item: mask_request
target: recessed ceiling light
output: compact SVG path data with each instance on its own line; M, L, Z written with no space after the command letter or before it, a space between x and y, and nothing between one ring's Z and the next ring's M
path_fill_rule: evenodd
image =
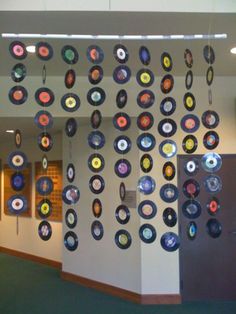
M5 131L7 132L5 133L14 133L15 131L10 129Z
M30 45L26 47L26 50L31 53L35 53L36 49L37 48L33 45Z
M233 47L230 51L232 54L236 54L236 47Z

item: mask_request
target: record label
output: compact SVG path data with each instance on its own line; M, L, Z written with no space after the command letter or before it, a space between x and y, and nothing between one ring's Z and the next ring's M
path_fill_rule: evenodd
M97 173L103 170L105 165L105 161L102 155L97 153L90 155L89 159L88 160L88 166L90 170L96 173Z
M121 131L125 131L129 128L131 124L131 120L129 116L129 115L124 112L118 112L113 118L113 124L115 128Z
M142 155L142 156L140 160L140 166L143 172L147 173L150 172L153 166L153 160L151 156L152 155L146 154Z
M175 167L173 163L168 161L169 162L166 162L163 166L162 172L165 179L169 181L171 181L175 176L176 171Z
M176 100L175 102L174 98L170 97L168 97L164 98L161 102L160 106L160 110L163 115L168 116L172 115L175 111L176 107Z
M88 75L88 79L91 84L95 85L101 82L101 81L103 77L103 71L102 67L101 67L97 65L93 66L89 71Z
M96 45L92 45L87 48L87 57L88 61L89 61L94 64L99 64L103 61L104 57L104 53L102 49L98 46Z
M99 218L101 216L102 212L102 205L101 201L97 198L93 200L92 207L93 215L97 218Z
M50 223L44 220L45 221L41 221L38 227L38 233L40 237L43 241L47 241L51 238L52 234L52 229Z
M156 141L154 136L150 133L146 132L139 135L137 139L137 145L139 149L146 152L150 151L155 147Z
M127 206L123 205L119 205L116 209L115 214L115 216L117 220L120 224L127 224L130 219L130 212Z
M186 174L190 176L192 176L196 175L196 174L199 170L199 164L197 159L192 159L188 160L185 164L184 169Z
M140 61L141 61L143 65L147 66L149 65L151 60L151 56L149 51L147 47L145 46L141 46L139 50L139 55Z
M117 61L122 64L126 63L127 62L129 58L129 54L127 49L124 45L120 44L119 44L115 45L115 46L113 50L113 53L116 60Z
M172 75L168 74L166 75L162 78L160 88L161 86L161 91L165 94L169 93L173 89L174 83L174 79Z
M138 181L138 190L139 192L145 194L143 195L148 195L152 193L153 193L154 189L155 191L156 184L155 180L150 176L142 176Z
M219 142L219 138L218 134L214 131L210 131L206 133L203 138L203 143L206 148L210 150L214 149L218 146Z
M79 56L77 51L74 47L69 45L66 45L62 48L61 53L62 57L64 61L68 64L74 64L78 62Z
M51 150L53 146L53 141L51 135L47 132L43 132L39 134L37 139L38 145L41 150L45 152L47 152Z
M89 182L89 186L91 191L96 194L98 194L102 193L105 187L105 182L103 178L99 175L94 175L94 176L90 178Z
M70 89L74 86L76 79L76 74L74 70L73 69L69 69L66 73L65 76L64 81L66 88Z
M130 246L132 242L132 239L130 233L127 231L122 229L118 231L117 231L115 235L115 242L117 246L121 249L128 249Z
M65 221L68 228L72 229L76 226L77 222L77 215L74 209L71 208L67 210L65 216Z
M35 99L36 101L40 106L47 107L51 106L53 103L55 98L54 94L49 88L43 87L41 88L39 88L35 93Z
M157 208L154 202L150 200L145 200L141 202L138 207L138 212L141 217L145 219L150 219L156 216L157 210Z
M148 69L142 69L137 72L136 79L139 85L143 87L150 87L154 82L154 75L152 71Z
M124 65L122 65L117 67L116 67L113 73L113 78L115 82L119 84L123 84L127 83L130 79L131 75L131 71L130 68Z
M208 211L209 214L211 215L215 215L220 209L220 203L218 199L219 198L213 197L212 198L208 200L206 207Z
M141 240L146 243L151 243L155 241L156 237L156 231L154 227L150 224L144 224L140 227L139 231L139 235Z
M123 178L129 176L129 175L131 172L131 166L130 162L126 159L122 159L124 158L120 159L115 163L114 170L117 176Z

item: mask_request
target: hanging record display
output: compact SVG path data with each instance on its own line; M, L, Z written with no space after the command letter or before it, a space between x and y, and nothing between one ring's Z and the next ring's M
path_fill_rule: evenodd
M174 79L172 75L168 74L166 75L162 78L160 87L162 92L165 94L169 93L173 89L174 83Z
M48 221L42 220L44 221L41 221L38 227L38 233L40 237L43 241L47 241L51 238L52 234L52 229L50 223Z
M77 123L75 119L74 118L70 118L66 121L65 128L65 132L68 137L73 137L75 134L77 130Z
M42 151L47 152L51 150L53 145L53 141L51 135L47 132L43 132L39 134L37 139L38 145L39 147Z
M152 193L155 189L156 185L155 180L150 176L143 176L138 180L138 184L137 187L139 192L145 194L143 195L148 195Z
M209 131L204 135L203 139L203 143L206 148L210 150L214 149L218 146L219 142L219 138L218 134L214 131Z
M158 131L161 136L165 137L169 137L173 136L176 132L177 128L177 125L175 121L169 118L167 118L162 120L161 120L158 125Z
M124 182L121 182L119 188L119 194L121 201L124 201L126 196L126 188Z
M206 63L211 64L213 64L215 61L215 54L214 50L210 45L206 45L205 47L204 45L203 51L203 55L206 62Z
M193 63L193 59L192 52L188 49L186 49L184 53L184 57L185 63L188 68L192 68Z
M18 215L27 210L28 206L28 202L26 198L22 195L14 195L10 197L7 202L7 207L9 211L13 214L14 214Z
M46 61L50 60L53 56L53 49L51 45L49 43L45 42L38 42L36 45L36 56L41 59L41 60Z
M113 124L115 128L121 131L125 131L129 128L131 124L131 120L129 116L129 115L124 112L117 112L113 118Z
M18 129L17 128L14 132L14 136L15 144L16 148L20 148L21 147L22 139L21 131Z
M96 45L92 45L87 48L87 57L88 61L89 61L94 64L98 64L102 62L104 58L104 54L102 49L98 46Z
M68 182L72 183L74 181L75 175L75 168L73 164L71 163L70 162L67 166L66 173L66 175Z
M176 251L179 247L180 245L180 241L179 236L172 232L167 232L163 234L160 241L162 248L167 251L170 252Z
M197 225L194 221L190 221L188 225L187 226L187 235L190 240L194 240L196 238L197 232Z
M191 89L193 82L193 73L190 69L186 74L185 79L185 86L187 90Z
M208 102L211 106L212 104L212 91L209 87L208 94Z
M37 205L37 211L40 217L40 218L44 219L49 217L51 215L52 211L52 204L50 200L46 199L42 199Z
M47 107L51 106L53 104L54 100L55 99L54 94L49 88L43 87L41 88L39 88L35 93L35 99L36 101L40 106Z
M204 179L204 184L205 188L208 193L212 193L212 194L220 192L222 188L222 182L219 176L213 174L208 176Z
M131 141L127 136L121 135L122 136L118 136L114 141L113 145L116 152L120 154L125 154L129 152L131 148Z
M54 184L53 183L52 179L48 176L41 176L36 182L36 190L39 194L44 196L48 195L52 193Z
M103 133L99 131L92 131L88 136L88 143L91 148L96 149L101 149L105 144L105 137Z
M219 114L218 116L217 112L210 110L206 110L202 115L202 122L205 127L209 129L213 129L217 127L219 123Z
M129 67L124 65L123 65L116 67L114 71L113 72L113 78L115 82L119 84L123 84L127 83L130 79L131 75L131 71Z
M157 210L157 208L154 202L150 200L143 200L138 206L138 212L141 217L145 219L150 219L156 216Z
M68 64L76 64L78 62L79 56L77 51L74 47L69 45L65 45L62 49L61 51L61 55L64 61Z
M173 114L176 108L176 100L175 102L174 98L170 97L167 97L165 98L161 101L160 108L161 113L166 116L169 116Z
M93 215L97 218L99 218L101 216L102 212L102 205L101 201L97 198L93 200L92 207Z
M172 70L173 64L172 59L169 53L165 52L163 54L162 52L161 59L161 64L164 70L168 72Z
M28 162L27 159L26 155L23 152L19 151L15 151L11 153L10 153L8 157L7 162L10 168L14 169L15 170L20 171L27 167Z
M42 69L42 82L44 86L46 82L46 76L47 78L46 71L46 66L44 65Z
M72 229L76 226L77 222L77 215L74 209L71 208L67 210L65 214L65 221L68 228Z
M91 67L88 74L88 79L91 84L95 85L99 83L100 83L103 78L103 71L102 67L98 66L100 65L96 65L92 67Z
M42 166L42 168L45 172L48 168L48 160L46 155L43 155L42 158L41 162Z
M199 119L196 115L190 114L186 114L181 120L180 124L183 131L188 133L192 133L196 132L199 128L200 124L200 120Z
M185 108L189 111L193 111L194 110L196 105L196 101L194 96L193 94L188 92L189 93L185 93L183 100Z
M69 231L65 234L64 239L64 244L66 248L70 251L75 251L77 249L79 240L78 239L77 235L72 231Z
M219 198L213 197L210 199L209 199L206 205L206 207L208 211L209 214L211 215L215 215L220 209L220 203L218 199Z
M187 161L184 166L184 170L187 175L192 176L196 175L196 174L199 170L199 164L197 159L191 159Z
M195 136L191 135L187 135L183 140L182 145L183 149L186 153L191 154L196 151L198 145L197 138Z
M201 206L199 202L193 199L185 201L183 205L182 206L182 211L185 217L189 219L194 219L198 218L201 214Z
M16 172L12 174L10 182L11 182L11 186L13 190L17 191L21 191L25 186L25 177L22 173L18 172Z
M150 87L154 82L154 75L152 71L148 69L141 69L137 72L136 77L136 79L139 85L143 87Z
M87 94L87 101L93 106L99 106L103 104L106 98L106 96L105 92L102 88L98 87L93 87L95 88L90 89Z
M206 225L206 228L209 235L210 236L213 238L217 238L221 235L222 231L222 226L220 222L216 219L214 218L210 218L212 219L209 219Z
M137 103L141 108L146 109L150 108L154 103L155 99L155 97L154 93L150 90L143 90L138 94L137 99Z
M146 132L139 135L137 139L137 145L139 149L146 152L150 151L155 147L156 143L155 137L150 133Z
M222 160L220 155L216 153L212 152L214 153L208 153L203 156L201 160L201 164L203 169L208 172L216 172L221 168L222 164Z
M105 165L105 161L102 155L97 153L93 153L95 154L90 155L88 159L88 166L90 170L96 173L97 173L103 170Z
M176 172L175 165L171 162L170 161L166 162L163 166L162 171L163 175L166 180L171 181L175 176Z
M156 237L156 231L154 227L150 224L143 224L139 229L139 235L141 240L146 243L151 243L155 241Z
M11 77L13 81L18 83L22 81L25 78L26 74L26 68L24 64L20 63L17 64L12 68L11 73Z
M163 215L162 215L164 223L169 227L174 227L176 225L177 221L177 215L174 209L169 207L167 208L163 211Z
M128 97L127 93L125 89L120 89L122 90L118 91L116 98L116 103L117 107L121 109L125 107L126 103L127 103Z
M145 111L146 112L142 112L137 118L137 124L138 128L144 131L146 131L150 129L153 125L154 121L153 115L149 112Z
M147 66L149 65L151 60L151 56L149 51L147 47L145 46L141 46L139 50L139 58L143 65Z
M72 93L67 93L69 94L65 94L61 99L61 105L64 110L68 112L75 112L80 106L80 99L76 94Z
M92 223L91 228L91 233L94 239L97 240L101 240L104 234L104 231L103 226L101 222L97 220L96 220Z
M51 113L45 110L39 110L41 111L37 112L34 118L34 122L38 128L39 127L41 129L50 129L53 125L53 118L51 114Z
M62 192L62 198L64 202L68 205L76 204L79 201L80 195L79 189L76 186L72 185L69 185L65 186Z
M118 231L117 231L115 235L115 242L117 246L121 249L125 249L129 248L132 242L132 239L130 233L127 231L122 229Z
M11 88L8 94L9 98L10 101L15 105L20 105L24 103L27 99L28 97L28 93L26 89L22 86L18 85Z
M113 54L117 62L121 63L122 64L126 63L127 62L129 58L129 54L127 49L124 45L120 44L119 44L115 45L115 46L113 50Z
M22 60L26 58L27 56L27 52L25 44L19 41L13 41L9 46L9 50L11 55L13 58Z
M160 143L159 148L160 155L165 158L171 158L175 156L177 152L177 146L175 142L171 140L167 139L169 140L165 140Z
M125 178L125 177L129 176L129 175L131 172L131 166L130 162L126 159L122 159L124 158L120 159L115 163L114 170L117 176L121 178Z
M140 160L140 166L143 172L147 173L150 172L153 166L153 160L150 154L146 154L142 155L142 156Z
M101 124L102 120L102 115L100 111L98 110L94 110L92 114L91 115L90 121L91 125L92 128L94 129L98 129Z
M99 194L102 193L105 187L105 182L103 178L99 175L94 175L94 176L90 178L89 183L90 190L95 194Z
M65 83L66 88L70 89L74 86L76 79L76 74L74 70L72 69L70 69L66 72L64 80L64 85Z
M168 183L163 185L160 190L160 196L163 201L169 203L171 203L177 200L178 196L178 190L176 186L172 184Z
M120 224L127 224L130 218L130 212L127 206L123 205L119 205L116 209L115 214L115 216L117 220Z
M212 66L208 67L206 75L206 81L208 86L210 86L212 84L214 77L214 71Z
M199 195L200 191L200 186L198 182L196 180L192 179L189 179L185 181L183 185L183 193L187 198L191 198L191 199L195 198Z

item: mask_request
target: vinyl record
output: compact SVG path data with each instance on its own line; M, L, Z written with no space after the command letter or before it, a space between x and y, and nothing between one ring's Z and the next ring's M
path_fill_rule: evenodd
M43 132L39 134L37 139L38 145L41 150L45 152L47 152L51 150L53 146L53 140L50 134L46 132Z
M192 53L189 49L185 49L184 55L185 63L188 68L192 68L193 62L193 58Z
M76 64L78 62L79 56L77 51L74 47L69 45L66 45L62 48L61 53L62 57L64 61L68 64Z
M66 172L66 176L69 183L72 183L74 181L75 175L75 168L73 163L69 163L67 166Z
M15 191L21 191L25 186L25 177L22 173L18 172L16 172L11 175L11 181L10 179L12 189Z
M65 221L68 228L72 229L76 226L77 222L77 215L74 209L71 208L67 210L65 216Z
M167 251L170 252L176 251L179 247L180 245L180 241L179 236L172 232L167 232L163 234L160 241L162 248Z
M41 176L36 182L36 191L41 195L45 196L51 194L53 190L54 185L52 179L48 176Z
M130 212L127 206L123 205L119 205L116 209L115 214L115 216L117 220L120 224L127 224L130 219Z
M156 237L156 231L154 227L150 224L144 224L140 226L139 231L139 235L141 240L146 243L151 243L155 241Z
M194 240L196 238L198 229L197 226L197 225L194 221L190 221L188 225L187 226L187 236L190 240Z
M28 202L26 198L22 195L14 195L10 197L7 202L7 207L10 212L10 213L18 215L27 210L28 206Z
M209 45L205 45L207 46L204 46L203 50L203 54L205 61L209 64L213 64L215 61L215 54L214 49Z
M191 199L195 198L199 195L200 191L200 186L198 182L196 180L192 179L189 179L185 181L183 185L183 193L187 198L191 198Z
M137 118L137 125L140 130L145 131L149 130L153 125L154 121L153 115L149 112L145 111L140 114L139 115Z
M103 178L99 175L94 175L94 176L90 178L89 183L90 190L95 194L99 194L102 193L105 187L105 182Z
M27 73L25 65L21 63L16 64L12 69L11 72L11 77L13 81L18 83L22 81L26 76L26 71Z
M47 241L51 238L52 234L52 229L50 223L48 221L42 220L44 221L41 221L38 227L38 233L40 237L43 241Z
M171 181L175 176L176 172L175 165L171 162L170 161L166 162L163 166L162 171L163 175L166 180Z
M198 218L201 214L201 206L199 202L193 199L185 201L183 205L182 206L182 211L184 216L189 219L194 219Z
M213 174L208 176L204 179L204 184L206 192L213 194L216 193L220 192L222 189L222 182L219 176Z
M90 170L96 173L97 173L103 170L105 165L105 161L102 155L97 153L93 153L95 154L90 155L88 159L88 166Z
M213 238L217 238L221 235L222 231L222 226L220 222L216 219L214 218L210 218L212 219L209 219L206 225L206 228L209 235L210 236Z
M41 162L42 166L42 168L45 172L48 168L48 159L46 155L43 155L42 158Z
M153 160L150 154L143 154L140 160L140 167L142 171L146 173L150 172L153 166Z
M8 94L9 98L10 101L15 105L20 105L27 101L28 96L28 92L27 91L23 86L18 85L11 88Z
M155 97L154 93L150 90L143 90L138 94L137 99L137 103L141 108L145 109L149 108L153 105L155 101Z
M43 87L38 89L37 90L35 93L35 99L36 101L40 106L47 107L51 106L53 104L54 100L55 99L54 94L49 88Z
M208 90L208 101L209 105L212 105L212 101L213 103L212 98L212 91L210 87Z
M28 162L27 159L26 155L23 152L19 151L15 151L11 153L10 153L7 160L9 167L15 170L20 171L27 167Z
M172 59L169 53L165 52L163 54L162 52L161 59L161 64L164 70L168 72L172 70L173 64L173 63Z
M137 72L136 77L136 79L139 85L143 87L150 87L154 82L154 75L152 71L148 69L141 69Z
M92 131L88 136L88 143L91 148L96 149L101 149L105 144L105 137L102 132L98 131Z
M13 41L9 46L9 50L12 57L16 59L22 60L26 58L28 53L27 52L25 44L19 41Z
M126 63L127 62L129 58L129 54L127 49L124 45L120 44L119 44L115 45L115 46L113 50L113 54L116 60L117 61L122 64Z
M37 112L34 118L34 122L36 125L38 127L43 130L47 129L47 130L51 128L53 125L53 118L50 112L43 110L39 110L41 111Z
M91 125L92 128L94 129L98 129L100 127L102 120L102 115L100 111L98 110L94 110L92 114L91 115L90 121Z
M41 60L46 61L50 60L53 56L53 49L51 45L49 43L45 42L38 42L36 45L36 56L41 59Z
M64 239L64 244L66 248L70 251L75 251L77 249L79 241L77 236L73 231L69 231L65 234Z
M169 93L173 89L174 83L174 79L172 75L168 74L166 75L162 78L160 87L162 92L165 94Z
M137 187L139 192L145 195L147 195L151 194L155 190L156 184L154 179L150 176L143 176L138 180L138 184Z
M208 172L216 172L221 168L222 164L222 159L220 155L216 153L212 152L214 153L208 153L204 155L201 159L201 164L203 169Z
M119 136L114 140L114 141L113 145L116 152L120 154L125 154L129 152L131 148L131 141L127 136L123 135Z
M103 70L101 66L97 65L96 65L92 67L91 67L88 74L88 79L91 84L95 85L99 83L100 83L103 78Z
M205 127L209 129L213 129L217 127L219 123L220 118L217 112L210 110L206 110L202 115L202 122Z
M170 137L174 135L176 133L177 129L177 125L175 121L169 118L165 118L160 121L158 125L158 131L161 136L166 137Z
M186 74L185 79L185 86L187 90L191 89L193 82L193 73L190 69Z
M161 102L160 106L160 110L163 115L168 116L172 115L175 111L176 107L176 102L174 98L171 97L168 97L164 98Z
M129 173L130 175L132 169L131 166L130 162L126 159L122 159L124 158L117 160L116 164L115 162L114 170L117 176L121 178L125 178L125 177L129 176Z
M116 67L113 72L113 78L116 83L120 84L124 84L128 82L130 80L131 76L131 71L129 67L124 65L122 65L117 67Z
M157 208L156 204L153 201L149 200L145 200L141 202L140 203L138 206L138 212L141 217L145 219L150 219L156 216L157 212Z
M42 69L42 84L45 85L47 76L46 68L45 64Z
M122 90L118 91L116 98L116 103L117 107L121 109L124 108L127 103L128 99L128 95L126 90L124 89L120 89Z
M21 131L18 129L16 129L14 133L14 137L15 143L16 148L20 148L21 147L22 139Z
M77 130L77 123L75 119L76 118L70 118L66 121L65 128L65 132L68 137L73 137L75 134Z
M87 96L87 101L93 106L99 106L103 104L106 98L106 96L105 92L102 88L98 87L94 87L88 91Z
M137 139L137 145L140 150L143 151L147 152L152 150L155 147L156 143L155 137L150 133L146 132L139 135Z
M167 208L163 211L163 217L162 215L164 223L169 227L174 227L176 225L177 221L177 215L174 209L169 207Z
M167 158L171 158L175 156L177 152L177 147L176 143L172 140L169 140L169 139L161 142L159 146L159 152L162 157Z
M203 139L203 143L206 148L210 150L214 149L218 146L219 142L219 138L218 134L214 131L209 131L204 135Z
M212 84L214 77L214 71L212 66L208 67L206 75L206 81L208 86L210 86Z
M70 89L74 86L76 79L76 74L74 70L72 69L70 69L66 72L64 80L64 85L65 83L66 88Z
M126 187L124 182L121 182L119 188L119 194L121 201L124 201L126 196Z
M97 240L101 240L104 234L104 230L103 226L101 222L97 220L96 220L92 223L91 228L91 233L94 239Z
M194 95L191 93L189 92L185 94L183 100L183 102L185 107L188 111L192 111L194 110L196 105L196 101Z
M102 205L101 201L97 198L95 200L94 198L92 205L92 209L93 215L97 218L99 218L101 216L102 212Z
M194 159L188 159L185 164L184 166L184 170L185 172L188 176L192 176L196 175L199 170L199 163L197 159L193 158Z
M64 110L68 112L75 112L80 106L80 99L76 94L72 93L66 93L61 99L61 105Z
M210 215L214 215L218 213L220 209L221 205L220 207L220 203L218 199L219 198L213 197L209 199L206 205L207 210Z
M196 151L198 145L197 138L195 136L191 135L187 135L183 140L182 145L183 149L186 153L191 154Z
M129 115L124 112L117 112L113 118L113 124L115 128L121 131L125 131L129 128L131 124L131 120L129 116Z
M132 242L132 240L131 236L129 232L123 229L119 230L118 230L115 235L115 242L117 246L121 249L125 249L129 248Z
M192 133L196 132L199 128L200 124L200 122L199 118L195 115L191 114L186 114L181 120L180 124L183 131L187 133Z
M163 201L169 203L175 202L177 200L178 196L178 190L176 186L172 184L168 183L163 185L160 190L160 196Z
M69 185L65 186L62 192L62 198L65 204L69 205L76 204L79 200L80 196L80 192L78 188L79 187L77 187L73 185Z
M88 61L89 61L94 64L98 64L102 62L104 58L104 54L103 50L98 46L96 45L92 45L87 48L87 57Z
M141 46L139 50L139 58L143 65L147 66L149 65L151 60L151 56L149 51L147 47L145 46Z
M40 218L45 219L49 217L52 213L52 204L50 200L48 199L42 199L37 205L37 211L40 217Z

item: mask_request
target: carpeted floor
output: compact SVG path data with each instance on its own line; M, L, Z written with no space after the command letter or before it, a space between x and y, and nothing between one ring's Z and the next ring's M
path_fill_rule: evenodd
M0 253L0 314L97 314L172 314L232 314L236 314L236 302L201 302L187 303L180 305L139 305L129 302L89 289L85 288L73 283L64 281L60 279L59 271L53 268L10 256Z

